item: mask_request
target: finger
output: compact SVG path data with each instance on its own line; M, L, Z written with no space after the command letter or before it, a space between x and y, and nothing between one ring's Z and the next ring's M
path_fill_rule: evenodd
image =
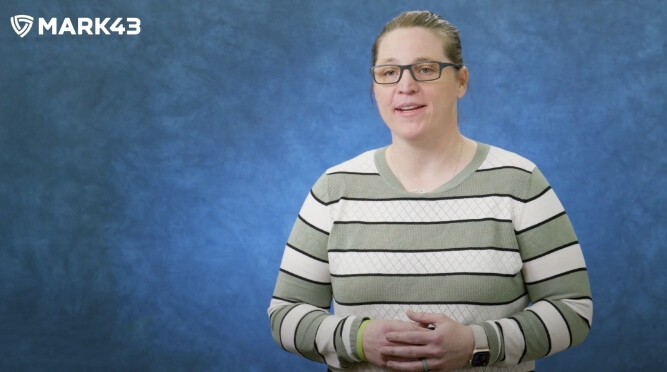
M423 362L419 359L416 361L396 361L392 360L387 362L387 367L397 371L419 371L428 370L429 366L427 359L423 360L426 362L426 369Z
M408 310L406 313L409 319L410 319L421 324L435 324L443 322L450 318L443 314L428 313L422 312L415 312Z
M424 349L420 346L415 346L399 345L397 346L385 346L380 349L380 353L385 359L390 360L414 361L421 357L424 357L425 353Z
M429 343L432 338L432 332L427 328L421 328L417 331L391 332L385 334L385 339L390 342L413 345L424 345Z

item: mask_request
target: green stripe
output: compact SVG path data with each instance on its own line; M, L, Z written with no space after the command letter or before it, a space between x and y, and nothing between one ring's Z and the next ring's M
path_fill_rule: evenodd
M568 216L565 214L546 223L517 235L518 240L520 245L524 247L531 247L532 250L522 249L522 259L525 261L544 254L558 247L570 244L577 239Z
M571 333L572 341L572 346L580 344L586 337L588 333L588 326L585 320L581 317L575 312L567 304L560 302L554 302L553 304L558 308L568 324Z
M317 332L320 325L327 317L329 314L319 311L313 311L313 312L306 314L301 320L296 331L295 344L298 351L307 358L313 360L325 363L324 359L313 346L312 343L316 338Z
M524 294L522 274L510 277L489 276L462 274L445 276L427 276L423 275L411 277L405 276L386 276L338 277L332 278L332 285L336 294L336 302L346 305L356 305L370 303L419 303L484 304L488 305L499 304L506 304L516 300Z
M279 272L273 296L289 301L295 301L308 303L321 308L329 308L331 301L331 284L316 284L290 275L281 271Z
M546 188L550 186L548 182L544 176L539 169L540 168L535 168L532 173L530 179L526 192L525 197L527 199L531 199L542 193Z
M328 262L327 253L325 249L316 249L319 247L326 247L328 238L328 236L320 231L315 229L304 223L301 219L297 219L295 223L292 231L288 239L288 244L307 254L317 258L322 261Z
M513 227L511 222L502 223L495 221L478 221L474 222L468 222L444 224L421 224L413 225L391 224L335 224L330 235L329 250L385 250L389 248L396 250L433 250L478 247L492 247L518 250L518 247Z
M514 318L520 323L526 338L531 341L526 343L526 353L522 360L534 360L546 356L549 351L549 340L546 329L538 316L531 311L525 311L515 315Z
M407 199L440 199L464 197L475 197L493 195L509 196L521 201L525 196L525 186L529 179L530 174L516 168L500 168L493 170L473 173L458 186L443 192L423 194L406 194L402 196ZM396 191L377 175L337 174L327 175L330 195L330 200L322 200L326 202L336 201L343 195L347 198L367 200L376 200L393 199L397 197ZM326 195L320 187L316 194L320 199L324 199ZM545 186L539 191L544 191Z
M589 283L587 271L577 271L564 275L560 276L541 282L534 284L527 284L526 287L529 293L531 293L533 298L543 297L549 299L575 298L584 297L591 297L591 293Z

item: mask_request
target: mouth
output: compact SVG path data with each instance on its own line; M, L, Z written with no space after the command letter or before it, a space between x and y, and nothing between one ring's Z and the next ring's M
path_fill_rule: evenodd
M408 112L417 110L422 108L426 106L424 105L403 105L405 106L400 106L395 109L397 111L404 112Z

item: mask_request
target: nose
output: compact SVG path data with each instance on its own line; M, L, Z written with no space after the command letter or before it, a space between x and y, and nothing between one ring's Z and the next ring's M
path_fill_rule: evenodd
M418 89L418 84L413 77L409 69L403 69L402 75L397 83L397 88L399 92L408 94L416 92Z

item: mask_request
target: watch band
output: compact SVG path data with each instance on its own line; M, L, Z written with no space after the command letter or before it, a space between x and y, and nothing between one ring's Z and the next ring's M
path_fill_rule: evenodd
M469 326L471 328L473 332L475 345L475 349L488 349L488 342L485 331L484 330L482 326L475 324L473 324Z
M485 332L482 326L474 324L469 326L472 329L474 337L475 347L471 356L469 360L469 365L473 367L487 366L489 362L490 358L490 351L488 345L488 340Z

